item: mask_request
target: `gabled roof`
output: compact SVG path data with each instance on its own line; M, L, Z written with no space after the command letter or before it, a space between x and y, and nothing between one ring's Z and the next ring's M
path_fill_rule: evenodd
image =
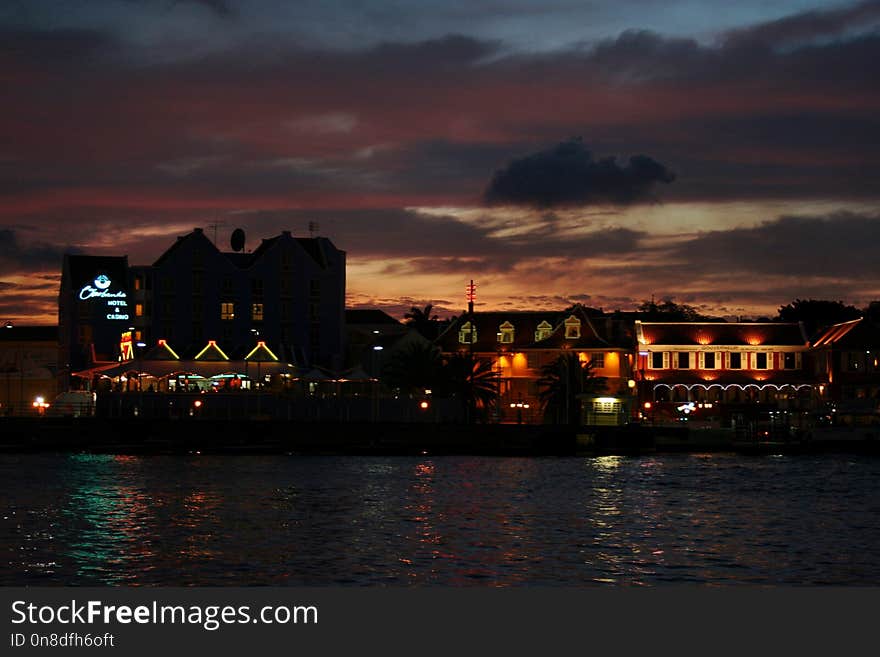
M808 341L802 323L766 323L744 322L729 323L715 322L646 322L636 321L636 332L639 345L702 346L808 346Z
M474 351L483 352L493 352L501 350L540 349L558 349L563 347L581 349L613 348L612 344L600 335L593 323L587 315L576 308L574 311L493 311L472 313L477 332L477 340L473 346ZM472 318L469 314L464 313L453 321L441 335L436 342L445 353L470 347L459 342L459 329ZM581 321L580 339L565 339L565 321L572 315ZM499 337L501 326L508 322L514 326L513 342L507 343L500 342ZM540 341L535 340L537 327L545 321L552 329L550 336Z
M185 242L195 239L210 246L214 251L222 256L239 269L248 269L282 239L289 239L295 242L322 268L326 268L327 264L326 249L336 249L330 240L324 237L308 238L302 238L292 237L290 231L284 231L279 235L269 238L263 239L260 244L254 251L249 253L239 252L220 252L210 239L205 236L202 228L196 228L186 235L180 237L154 262L153 266L158 267L181 247Z
M834 348L851 349L873 349L880 348L880 328L865 319L861 318L833 325L824 331L812 344L813 348L829 346Z
M167 249L165 250L153 264L154 267L159 267L173 254L178 250L188 241L197 240L202 244L206 244L216 253L219 251L210 239L205 236L201 228L196 228L185 236L178 236L177 240Z

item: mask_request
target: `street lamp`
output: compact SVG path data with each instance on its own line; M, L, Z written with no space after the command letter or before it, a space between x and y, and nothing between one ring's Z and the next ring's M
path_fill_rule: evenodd
M258 368L257 385L256 393L257 399L257 415L261 415L261 407L260 390L262 381L261 380L261 360L258 356L257 363ZM249 330L254 335L255 343L258 347L260 333L258 329L253 328Z

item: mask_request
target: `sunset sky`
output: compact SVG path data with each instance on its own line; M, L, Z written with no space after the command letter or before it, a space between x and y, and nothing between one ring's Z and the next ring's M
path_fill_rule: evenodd
M669 296L717 315L767 315L797 297L832 298L859 305L880 297L878 242L880 234L880 2L644 0L421 0L308 0L8 0L0 5L0 319L30 324L54 322L62 252L128 256L131 264L150 264L180 235L219 221L218 243L224 250L234 227L245 228L251 246L286 229L306 237L310 220L348 256L348 305L384 308L398 316L412 304L434 303L445 312L460 312L468 279L476 279L481 309L561 308L575 301L607 309L631 309L644 299Z

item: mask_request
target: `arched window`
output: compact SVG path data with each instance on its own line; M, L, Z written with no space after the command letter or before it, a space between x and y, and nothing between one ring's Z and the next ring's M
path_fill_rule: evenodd
M471 344L476 342L477 338L477 333L475 328L470 321L468 321L461 325L459 332L459 342L462 344Z
M565 331L565 339L579 339L581 336L581 323L579 319L573 315L564 321Z
M514 342L515 330L514 326L508 321L506 321L500 325L498 335L499 343L506 344L511 344Z
M540 323L536 328L535 335L535 341L540 341L548 338L552 335L553 330L552 326L545 320Z

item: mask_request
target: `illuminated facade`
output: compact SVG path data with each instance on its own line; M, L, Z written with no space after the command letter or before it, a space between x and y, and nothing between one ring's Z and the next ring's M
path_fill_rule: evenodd
M756 409L780 411L808 408L813 398L816 382L808 366L809 342L801 323L699 323L636 322L637 354L637 378L642 409L651 409L651 416L676 420L676 414L701 409L691 417L714 418L725 424L733 414L753 413Z
M244 360L261 341L280 359L300 367L324 366L336 369L342 366L344 332L345 254L325 238L296 238L287 231L264 241L252 252L221 252L198 228L181 237L150 266L128 266L126 257L65 256L59 307L63 357L71 373L117 361L123 356L139 358L138 343L148 350L161 339L185 359L204 360L207 345L232 359ZM132 337L127 344L123 334L131 329Z
M814 372L820 384L821 399L831 404L835 412L843 416L848 415L853 422L880 423L880 326L864 318L831 326L815 339L812 345L813 351Z
M117 360L122 332L127 330L133 317L133 308L129 285L129 270L127 257L90 256L65 254L63 261L58 307L59 311L60 364L63 371L77 371L97 362L108 362Z
M590 317L579 309L568 312L483 312L465 313L450 324L437 341L442 353L447 355L461 351L473 351L475 356L490 361L498 375L499 393L497 410L500 421L542 422L539 381L543 368L565 353L577 353L581 362L592 362L595 374L606 379L606 389L601 398L582 399L587 424L619 424L627 419L630 393L628 382L632 377L632 336L624 324L604 317Z

